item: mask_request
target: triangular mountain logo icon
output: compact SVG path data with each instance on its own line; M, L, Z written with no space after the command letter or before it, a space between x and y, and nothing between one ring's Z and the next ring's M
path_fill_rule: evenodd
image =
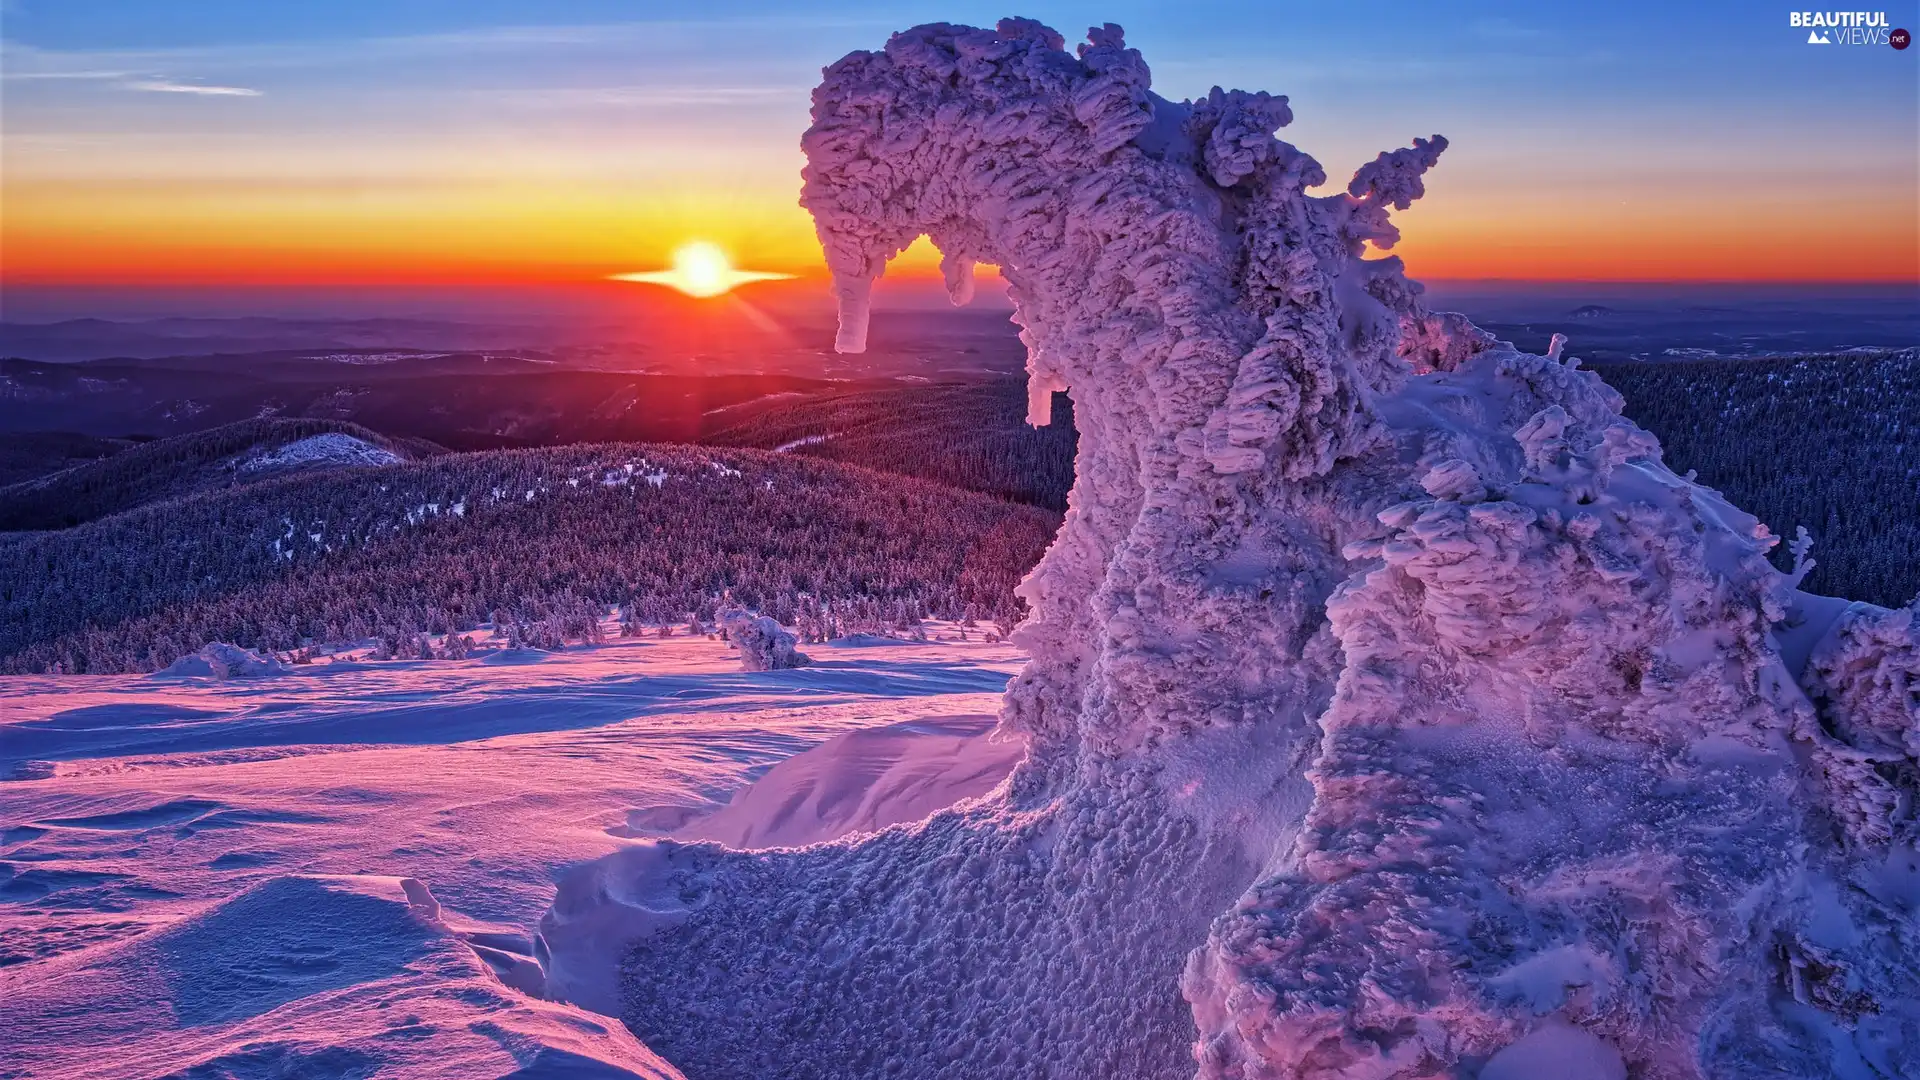
M1816 30L1810 30L1808 41L1809 44L1831 44L1830 38L1824 34Z

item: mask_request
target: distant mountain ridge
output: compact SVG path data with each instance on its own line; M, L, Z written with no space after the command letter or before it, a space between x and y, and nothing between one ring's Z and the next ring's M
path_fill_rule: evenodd
M46 322L0 321L0 355L55 362L83 361L102 357L157 358L199 353L372 348L436 350L512 349L552 339L552 328L529 325L499 325L441 320L390 318L340 319L290 319L255 316L232 318L176 317L125 321L85 318Z
M847 384L778 374L705 375L580 370L527 358L484 353L424 354L389 363L345 363L320 354L276 352L244 356L216 356L62 364L14 359L0 360L0 433L54 429L110 437L178 435L252 418L277 416L347 420L381 432L424 438L454 449L483 449L580 441L695 441L712 425L707 414L777 393L821 391Z
M160 501L296 472L409 461L447 452L425 439L392 439L350 422L324 419L265 418L237 422L197 433L146 443L112 456L0 488L0 531L63 529Z

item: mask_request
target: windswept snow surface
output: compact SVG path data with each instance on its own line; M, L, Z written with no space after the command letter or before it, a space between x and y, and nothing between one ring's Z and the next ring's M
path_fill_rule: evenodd
M1233 90L1179 105L1151 94L1147 65L1109 24L1071 54L1051 28L1014 18L988 29L928 24L830 65L814 95L803 192L833 272L843 352L863 349L873 278L919 235L938 245L954 299L967 298L976 261L1001 267L1027 347L1033 422L1045 423L1051 391L1070 391L1080 432L1076 482L1059 538L1021 589L1035 611L1015 636L1033 655L1001 706L1000 730L1025 736L1031 752L993 796L865 837L755 853L667 837L570 876L541 927L553 992L601 1008L617 973L622 1014L642 1040L697 1078L1013 1076L1387 1080L1558 1075L1593 1079L1920 1076L1920 940L1915 798L1920 795L1914 610L1832 609L1767 561L1774 540L1752 518L1666 468L1655 440L1620 415L1621 398L1569 355L1529 356L1449 314L1429 312L1387 248L1447 142L1438 135L1380 155L1327 197L1306 194L1327 178L1313 158L1272 136L1292 118L1286 98ZM588 962L626 944L618 972Z
M0 682L0 859L0 1077L167 1077L664 1078L681 1075L611 1018L542 999L534 926L568 868L676 829L753 846L828 839L883 826L985 792L1003 780L1021 744L989 733L1000 690L1024 657L1008 645L896 643L795 671L740 673L737 654L716 640L675 638L515 656L539 662L435 661L295 666L274 678L224 681L209 675L17 677ZM744 787L771 766L766 790Z

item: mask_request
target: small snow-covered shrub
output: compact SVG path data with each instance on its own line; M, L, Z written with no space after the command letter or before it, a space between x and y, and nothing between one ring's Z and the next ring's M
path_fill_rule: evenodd
M731 609L720 613L719 622L725 638L739 650L743 671L754 672L795 668L808 664L809 658L795 648L797 637L770 617L739 609Z
M209 677L219 680L257 677L284 673L287 667L270 655L264 656L228 643L214 642L205 645L196 652L182 657L158 674L173 677Z

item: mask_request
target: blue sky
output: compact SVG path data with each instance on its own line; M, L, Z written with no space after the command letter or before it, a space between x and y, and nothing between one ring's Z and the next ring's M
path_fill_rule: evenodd
M1638 276L1671 264L1677 277L1708 277L1805 255L1810 277L1843 277L1850 256L1883 276L1920 258L1920 49L1808 45L1783 8L1749 3L1419 4L1052 3L1012 10L979 4L501 2L271 3L6 0L0 19L5 48L0 113L11 247L32 266L42 250L143 267L171 251L244 252L241 235L278 234L275 258L349 268L354 242L386 259L414 231L421 247L478 259L465 245L553 266L655 261L687 231L715 232L747 260L784 265L803 258L807 223L792 205L809 90L821 65L912 23L940 20L986 24L1011 12L1043 19L1074 40L1092 22L1119 21L1147 58L1163 96L1198 96L1215 84L1289 94L1297 121L1282 135L1318 156L1338 179L1376 152L1437 131L1453 140L1426 202L1407 215L1408 249L1451 275L1510 262L1516 277ZM1895 26L1920 24L1910 3L1887 12ZM89 221L129 246L73 232Z

